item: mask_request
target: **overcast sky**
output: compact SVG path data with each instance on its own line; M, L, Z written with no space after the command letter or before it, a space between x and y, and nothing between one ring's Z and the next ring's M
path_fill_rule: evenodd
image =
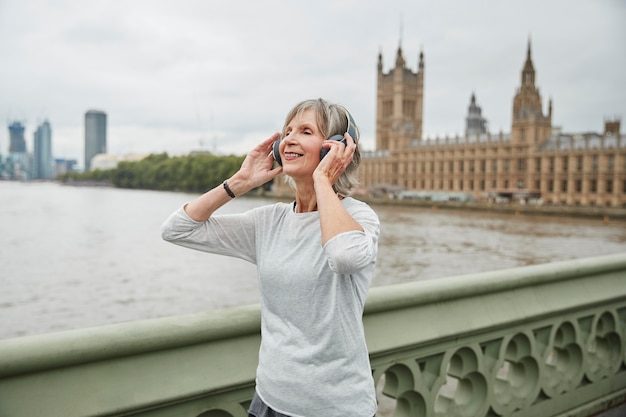
M473 0L414 0L410 1L318 0L313 1L107 0L0 0L0 116L5 126L0 131L0 155L8 153L8 122L19 119L25 123L28 151L32 151L34 130L44 118L52 124L54 156L84 160L84 113L91 108L105 111L108 116L108 153L159 153L182 154L199 149L241 154L281 128L285 113L301 99L321 97L347 105L361 129L363 149L374 149L377 59L382 51L385 72L393 66L400 41L408 67L416 70L420 49L425 55L424 136L463 134L470 94L474 91L492 132L510 131L513 96L519 84L530 37L537 81L546 111L549 97L553 99L553 124L567 132L602 131L604 118L626 116L626 2L622 0Z

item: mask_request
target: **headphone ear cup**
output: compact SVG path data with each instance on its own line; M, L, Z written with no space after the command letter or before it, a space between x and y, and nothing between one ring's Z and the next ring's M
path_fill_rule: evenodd
M273 142L272 153L273 157L277 163L281 166L282 166L282 163L279 150L279 146L280 144L281 138L278 139Z
M334 140L338 141L342 143L343 143L345 147L347 144L346 139L342 136L344 135L334 135L327 139L328 140ZM323 159L330 150L329 148L322 148L320 152L320 160Z

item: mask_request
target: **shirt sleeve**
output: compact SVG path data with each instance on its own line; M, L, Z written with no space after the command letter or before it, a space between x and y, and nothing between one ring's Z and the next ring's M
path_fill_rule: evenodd
M364 231L352 231L339 234L328 241L324 247L330 268L335 272L341 274L352 274L374 263L375 263L378 249L378 241L380 230L380 225L379 220L375 212L363 202L361 205L349 209L351 216L360 224Z
M169 216L161 228L162 238L166 241L185 247L201 251L240 258L256 264L255 233L255 218L253 210L238 214L214 215L204 222L194 221L181 207Z

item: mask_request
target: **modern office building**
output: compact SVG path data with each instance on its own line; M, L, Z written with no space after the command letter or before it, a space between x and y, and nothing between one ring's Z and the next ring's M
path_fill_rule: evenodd
M107 151L107 116L105 112L97 110L88 110L85 115L85 159L84 163L86 172L91 169L91 159L96 155L108 152Z
M3 163L3 170L1 174L2 178L22 180L22 181L27 180L31 177L31 161L29 156L27 153L26 142L24 136L25 128L24 124L18 121L14 121L8 125L9 133L9 150L7 158Z
M34 155L33 178L38 179L51 179L55 177L55 163L52 154L52 133L50 123L46 120L40 124L34 134Z
M513 101L511 133L492 134L488 130L488 124L476 102L476 96L472 94L468 111L464 136L449 137L426 140L422 137L422 124L424 57L420 52L417 72L407 67L401 49L398 49L394 68L387 72L383 71L382 52L378 58L378 75L376 121L376 151L363 152L359 173L362 190L371 194L424 195L456 198L460 195L467 195L477 200L507 201L516 200L541 204L626 207L626 135L620 134L620 120L613 118L605 120L603 132L563 133L563 129L552 127L552 100L548 102L547 111L543 109L541 96L535 82L535 73L529 41L526 59L521 72L521 82Z
M9 147L9 154L22 153L26 153L26 142L24 136L25 127L20 121L14 121L8 126L10 138Z

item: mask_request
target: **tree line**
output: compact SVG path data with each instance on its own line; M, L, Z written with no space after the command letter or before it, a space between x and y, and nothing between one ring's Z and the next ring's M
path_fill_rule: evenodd
M97 169L81 173L66 173L57 178L64 183L84 182L105 183L120 188L176 191L197 193L206 191L220 184L235 173L240 167L245 157L236 155L218 156L208 153L171 157L166 153L152 154L140 161L132 162L120 162L116 168L108 170Z

